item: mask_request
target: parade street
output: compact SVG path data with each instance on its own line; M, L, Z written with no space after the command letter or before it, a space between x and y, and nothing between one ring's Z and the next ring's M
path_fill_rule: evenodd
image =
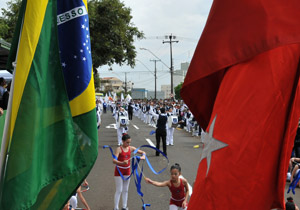
M112 114L109 110L106 114L102 114L102 123L98 133L99 139L99 152L97 160L91 172L87 178L90 189L83 194L92 210L113 210L115 187L114 172L115 166L112 162L112 156L109 149L103 149L103 145L110 145L114 150L117 146L117 134L115 120L112 116ZM157 176L150 170L145 160L144 163L144 176L145 176L157 181L164 181L170 179L170 166L176 163L180 163L182 170L182 174L187 180L192 188L196 176L202 148L200 141L200 137L192 137L192 135L184 130L179 130L175 129L174 134L174 146L168 146L167 150L169 162L167 169ZM142 179L141 186L141 190L144 195L143 198L145 204L152 204L145 209L165 210L169 209L170 190L166 187L156 187L147 183ZM138 147L144 145L155 145L155 134L150 135L149 132L156 129L147 125L139 119L134 116L129 126L129 134L132 140L131 146ZM128 204L129 210L136 210L141 209L143 204L141 198L138 194L136 188L133 176L130 182ZM142 148L146 153L154 169L158 171L166 167L167 161L162 155L155 157L155 151L148 148ZM295 196L291 193L287 196L292 196L297 205L300 206L300 191L297 187ZM79 207L83 207L79 198ZM201 145L197 148L194 148L195 145ZM122 199L120 199L120 206L121 208ZM142 167L143 160L139 165Z

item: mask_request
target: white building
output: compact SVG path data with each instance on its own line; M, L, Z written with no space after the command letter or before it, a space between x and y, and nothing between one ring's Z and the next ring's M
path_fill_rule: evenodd
M123 82L119 79L115 77L103 77L105 78L100 78L100 91L104 91L119 92L123 91Z
M186 63L181 63L181 69L179 70L175 70L173 74L173 81L174 87L178 86L180 83L184 82L185 77L190 63L188 62L184 62Z
M156 99L165 99L165 93L162 91L156 91ZM147 94L147 99L154 99L155 97L155 91L148 91Z
M173 88L174 88L180 84L180 83L184 82L185 77L190 63L188 62L184 62L186 63L181 63L181 69L179 70L175 70L173 73ZM170 98L171 94L171 85L161 85L161 91L165 92L164 93L164 97L166 98ZM173 91L174 93L174 90Z
M161 91L164 92L164 99L170 98L171 94L171 85L161 85Z

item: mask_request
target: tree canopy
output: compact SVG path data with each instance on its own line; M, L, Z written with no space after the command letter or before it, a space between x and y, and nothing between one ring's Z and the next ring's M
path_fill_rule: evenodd
M144 38L144 34L136 28L132 22L131 9L126 7L120 0L89 0L88 3L90 26L90 30L92 54L94 69L95 69L103 65L111 65L115 63L121 65L125 64L133 67L135 63L136 52L134 44L134 40ZM12 40L21 4L21 0L11 0L7 2L7 9L2 8L2 14L0 18L0 37L9 42Z
M11 42L13 37L15 28L17 21L19 12L21 5L21 0L11 0L6 3L7 5L7 9L3 8L1 8L2 12L1 10L2 15L0 17L0 37L8 42Z
M118 0L92 0L88 2L89 13L90 15L90 31L91 35L92 51L94 67L98 67L106 64L111 65L115 63L121 65L126 64L132 67L135 65L136 50L133 44L135 38L140 39L144 38L143 32L140 32L137 27L135 27L131 21L132 17L131 14L131 9L126 7L123 3Z
M181 81L181 83L177 85L174 89L175 95L175 99L180 100L182 99L180 93L183 83Z

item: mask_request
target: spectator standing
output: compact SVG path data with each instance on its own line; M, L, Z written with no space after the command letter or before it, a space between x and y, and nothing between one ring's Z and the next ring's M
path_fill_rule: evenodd
M3 100L3 96L6 91L6 82L4 78L2 77L0 77L0 103L2 106Z

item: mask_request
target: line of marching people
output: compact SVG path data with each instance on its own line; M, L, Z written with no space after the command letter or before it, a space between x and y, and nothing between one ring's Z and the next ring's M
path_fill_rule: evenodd
M174 145L174 141L173 137L174 133L174 128L179 130L184 129L188 132L193 136L200 136L203 131L195 119L193 115L183 101L177 102L173 100L132 100L128 102L122 102L120 101L112 103L109 105L111 109L117 125L118 145L122 143L121 139L122 133L127 133L129 121L132 120L132 115L138 118L150 126L155 127L157 126L157 118L154 116L161 114L161 108L165 108L165 113L168 118L166 125L166 129L167 133L166 142L167 145Z
M202 130L191 112L187 106L183 101L177 102L170 100L147 100L149 101L141 100L134 100L132 104L134 111L134 115L139 118L147 124L151 126L155 127L156 123L155 118L151 113L150 109L151 105L149 104L153 103L152 110L154 113L159 114L162 107L164 107L168 116L176 116L178 120L177 121L177 126L172 126L173 130L169 125L169 131L171 132L169 136L172 136L172 132L174 132L174 128L180 129L184 129L188 132L190 132L192 136L197 136L201 135ZM167 142L171 143L171 139L169 142L167 139Z

